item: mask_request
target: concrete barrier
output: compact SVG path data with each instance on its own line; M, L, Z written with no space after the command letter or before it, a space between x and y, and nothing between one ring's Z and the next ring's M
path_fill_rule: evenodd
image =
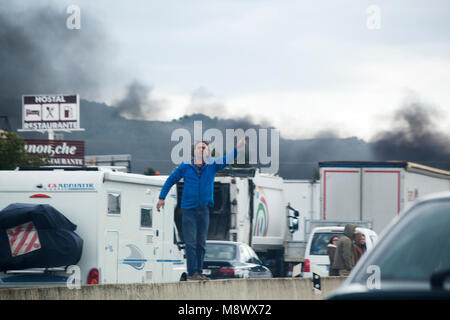
M169 283L145 284L118 284L84 285L79 289L70 289L66 287L45 287L0 289L0 300L143 300L265 300L316 300L321 299L339 287L346 277L323 277L321 280L322 290L320 294L313 287L311 279L295 278L251 279L218 280L204 281L196 281Z

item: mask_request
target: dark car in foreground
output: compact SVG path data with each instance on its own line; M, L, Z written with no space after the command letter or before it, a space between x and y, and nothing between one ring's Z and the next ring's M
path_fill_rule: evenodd
M269 269L265 267L252 248L243 243L227 241L215 241L211 240L206 242L206 250L203 268L203 274L212 279L248 278L271 278L272 275Z
M381 235L379 241L372 251L363 256L341 287L326 298L330 300L353 299L450 299L450 191L429 196L418 202L405 212L399 215Z

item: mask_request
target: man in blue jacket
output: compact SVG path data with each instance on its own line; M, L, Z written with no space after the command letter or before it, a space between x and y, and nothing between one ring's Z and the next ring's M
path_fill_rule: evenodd
M209 152L208 142L203 141L195 143L194 148L194 156L190 163L182 162L168 178L162 188L157 205L157 211L159 212L161 207L164 208L164 200L172 186L178 182L181 178L184 178L184 185L181 202L182 214L182 227L184 239L186 246L186 256L187 262L188 280L209 280L202 273L209 222L209 208L214 205L213 195L214 185L214 180L216 173L232 162L237 156L237 150L246 145L245 137L237 143L237 147L227 155L220 158L209 158L210 150Z

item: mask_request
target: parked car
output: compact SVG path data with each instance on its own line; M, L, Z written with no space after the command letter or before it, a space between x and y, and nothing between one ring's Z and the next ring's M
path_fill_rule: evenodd
M306 245L305 256L302 275L306 278L311 278L313 272L322 276L328 276L329 274L330 263L326 248L328 242L330 238L336 236L340 237L343 235L344 227L342 226L328 226L326 227L318 227L313 229ZM367 251L370 251L374 246L378 238L377 234L372 230L366 228L358 227L355 230L364 234L365 235Z
M429 196L413 205L410 209L396 217L386 230L380 235L380 241L372 251L363 257L340 288L326 298L333 300L342 299L450 299L450 191Z
M263 264L251 247L243 243L227 241L219 241L207 240L206 247L205 259L203 267L203 274L213 279L246 278L271 278L272 275L269 269L265 266Z

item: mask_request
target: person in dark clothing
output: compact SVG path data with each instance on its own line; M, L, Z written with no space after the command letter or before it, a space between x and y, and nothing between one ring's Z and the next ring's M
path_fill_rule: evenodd
M361 232L357 232L356 234L355 232L355 242L353 245L353 252L355 265L360 258L366 251L365 236Z
M344 235L340 237L337 247L333 267L339 270L339 276L348 276L355 264L353 254L353 242L356 226L351 224L347 224L344 229Z
M237 155L238 150L246 145L245 137L237 142L237 147L227 155L220 158L209 158L210 153L209 151L208 142L201 141L194 144L193 157L190 162L180 164L167 179L161 190L156 208L158 212L164 207L165 199L172 186L177 183L180 179L184 178L184 185L181 202L182 216L182 229L184 238L187 264L188 280L208 280L210 279L202 274L203 264L206 247L206 241L209 224L209 207L213 207L214 203L213 197L214 181L217 172L233 162Z
M339 270L334 268L333 266L335 255L336 250L336 246L339 240L339 237L337 236L332 236L328 242L326 249L329 257L330 262L329 271L329 276L339 276Z

